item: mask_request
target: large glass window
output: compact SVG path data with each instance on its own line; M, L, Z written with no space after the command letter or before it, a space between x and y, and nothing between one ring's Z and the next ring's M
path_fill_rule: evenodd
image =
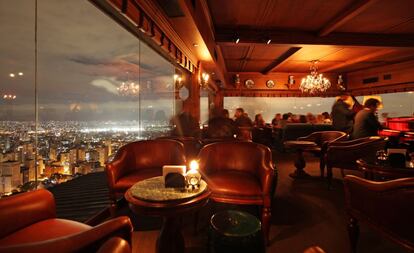
M102 170L105 162L121 145L135 140L155 138L168 132L170 119L175 113L174 66L87 1L62 1L50 0L38 1L37 47L38 51L37 72L37 89L35 94L34 60L35 44L35 18L33 1L15 0L12 5L4 1L0 1L0 34L7 34L0 44L0 92L2 97L0 112L0 195L15 190L22 190L32 187L35 176L46 184L51 184L75 174L84 174ZM35 111L39 115L36 122ZM37 107L34 100L37 94ZM37 135L34 134L37 126Z
M336 98L303 97L299 98L289 97L279 97L271 98L257 97L259 98L251 97L224 97L224 108L229 110L231 118L233 116L236 108L241 107L248 113L249 117L253 119L256 114L262 114L266 122L270 123L276 113L281 113L281 114L290 112L294 114L299 114L306 115L307 113L318 114L325 112L330 112L335 99Z

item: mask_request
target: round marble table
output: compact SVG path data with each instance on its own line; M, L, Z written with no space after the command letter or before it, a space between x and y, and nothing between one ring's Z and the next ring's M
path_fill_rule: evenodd
M178 217L184 214L195 211L207 204L211 192L208 190L206 182L202 181L198 190L193 191L189 191L181 189L169 188L164 187L163 177L154 177L139 182L134 185L125 193L125 197L129 204L130 209L135 213L140 215L161 216L164 220L157 242L157 253L181 253L185 251L184 239L181 232L179 224Z
M296 154L297 154L294 164L296 168L295 172L291 173L290 177L297 179L310 177L310 175L309 174L305 172L304 168L306 167L306 162L303 156L303 151L306 150L312 149L317 147L317 145L315 142L307 141L285 141L284 144L286 148L291 148L296 150Z

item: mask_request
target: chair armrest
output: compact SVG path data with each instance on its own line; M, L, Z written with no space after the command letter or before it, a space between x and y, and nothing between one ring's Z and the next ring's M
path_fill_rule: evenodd
M56 213L54 197L49 191L42 189L31 192L23 193L5 198L0 200L0 238L10 234L22 228L40 221L56 217Z
M114 158L114 159L106 164L106 169L105 169L107 176L109 187L111 190L119 179L120 178L124 175L127 170L128 164L128 157L127 153L129 153L125 150L120 150Z
M317 135L321 134L316 132L315 132L313 133L312 133L306 136L300 137L297 138L298 141L315 141L317 139Z
M112 219L85 231L72 235L49 240L40 242L23 244L8 247L0 248L0 253L16 253L29 252L33 253L52 252L66 253L81 252L96 252L103 243L110 238L116 236L123 238L129 243L131 242L131 235L133 228L130 219L125 216Z
M340 140L336 141L331 143L330 146L345 146L354 145L362 143L372 142L377 140L381 140L385 139L381 137L372 136L374 137L369 137L361 138L353 140L346 141Z
M274 185L274 173L275 175L274 167L272 162L271 151L266 147L262 162L259 168L258 169L258 174L260 182L262 187L262 191L264 195L269 195L270 196L272 192L272 188Z

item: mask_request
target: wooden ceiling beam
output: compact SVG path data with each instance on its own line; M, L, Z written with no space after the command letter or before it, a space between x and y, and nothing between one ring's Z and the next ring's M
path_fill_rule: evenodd
M356 16L369 7L369 6L378 1L379 0L358 0L360 1L353 2L345 9L341 11L341 13L330 21L318 32L318 36L322 37L327 35L329 34Z
M264 44L263 39L262 39L265 33L271 40L271 44L276 44L297 46L306 45L326 45L349 46L385 47L404 47L411 48L414 43L414 34L378 34L356 33L332 33L324 37L320 37L311 32L299 31L294 31L272 30L261 31L257 29L249 28L226 28L216 27L216 41L218 45L234 45L235 33L239 39L239 44Z
M328 72L344 67L362 62L368 61L371 59L389 54L395 52L395 50L391 49L385 49L381 50L377 50L373 52L350 60L325 68L320 70L320 72Z
M265 75L272 71L278 66L284 62L291 56L301 49L301 47L291 47L284 53L265 68L263 69L261 73Z

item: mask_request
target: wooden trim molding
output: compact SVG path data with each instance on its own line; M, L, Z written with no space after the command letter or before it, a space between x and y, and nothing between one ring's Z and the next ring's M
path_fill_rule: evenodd
M318 94L314 94L304 93L297 89L274 89L270 90L258 89L228 89L221 91L224 97L333 97L339 95L339 91L329 91Z
M123 16L144 36L156 43L166 54L170 58L176 62L177 64L191 72L197 67L193 64L196 63L197 59L173 29L166 18L160 15L160 10L156 9L154 1L147 1L143 0L139 1L135 0L107 0L111 7ZM103 6L99 4L100 0L90 0L101 7Z

